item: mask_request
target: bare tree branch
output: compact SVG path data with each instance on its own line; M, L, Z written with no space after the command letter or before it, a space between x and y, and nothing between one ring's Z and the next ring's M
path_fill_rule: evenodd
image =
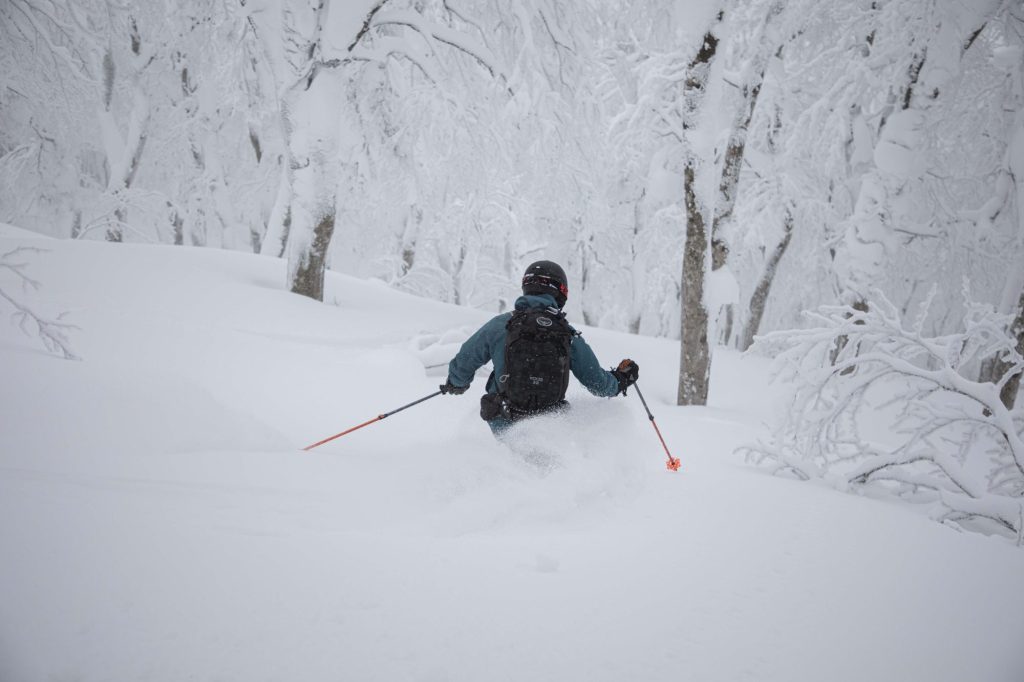
M67 313L62 313L52 320L37 313L27 304L18 300L0 287L0 297L7 301L14 309L12 318L26 335L38 337L50 353L61 355L64 359L75 360L80 359L71 348L68 332L79 328L62 320ZM15 274L22 283L23 288L40 289L40 283L30 278L24 271L27 266L26 262L14 262L10 259L18 254L33 253L42 253L44 250L33 247L20 247L0 256L0 268Z

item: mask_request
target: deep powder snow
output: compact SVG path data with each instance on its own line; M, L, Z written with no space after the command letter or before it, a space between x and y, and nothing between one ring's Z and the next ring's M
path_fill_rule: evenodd
M1002 540L952 531L905 507L768 476L731 454L736 446L754 439L780 392L768 385L764 360L717 353L710 408L672 407L678 351L676 342L584 329L606 366L628 355L641 365L641 384L682 472L671 474L637 398L596 399L574 387L571 414L517 426L511 446L496 443L475 413L485 372L464 397L441 396L307 453L301 447L436 390L444 371L424 366L445 361L488 314L394 293L381 284L328 274L327 305L282 292L283 261L222 251L43 240L6 227L0 234L0 253L29 243L45 250L31 256L28 273L44 285L23 297L48 315L68 310L78 362L59 360L11 324L0 324L0 681L56 680L559 680L956 681L1019 682L1024 674L1024 553Z

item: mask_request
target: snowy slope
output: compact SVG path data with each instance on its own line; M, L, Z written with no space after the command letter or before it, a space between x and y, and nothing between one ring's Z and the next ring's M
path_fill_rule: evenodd
M397 294L381 284L329 275L327 306L282 292L283 262L216 250L38 240L6 227L0 234L0 254L28 242L47 251L32 256L29 272L44 288L20 294L48 315L69 310L79 362L56 359L12 325L0 324L0 549L0 681L59 680L759 680L969 680L1020 682L1024 671L1024 553L1001 540L953 532L906 508L764 475L733 457L732 448L753 438L772 400L763 363L722 352L716 359L712 408L672 407L678 347L672 342L587 329L586 335L605 365L629 355L641 364L641 384L683 471L667 473L658 442L636 398L602 400L575 392L569 417L537 420L520 428L514 450L496 443L476 415L479 381L466 396L437 398L308 453L300 447L434 391L444 375L423 366L444 360L488 314ZM0 285L18 292L7 273L0 273Z

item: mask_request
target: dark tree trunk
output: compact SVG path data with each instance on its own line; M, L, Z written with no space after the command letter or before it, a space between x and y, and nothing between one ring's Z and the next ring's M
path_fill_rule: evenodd
M766 66L762 64L756 70L750 82L744 86L744 105L737 116L730 134L723 160L723 164L719 187L719 194L712 227L712 270L718 270L726 264L729 249L723 235L724 228L731 222L738 193L740 173L743 161L749 128L760 92Z
M115 223L108 225L105 234L105 241L118 243L123 242L123 226L127 220L126 212L122 207L115 211L114 215Z
M184 245L184 219L178 210L174 209L171 219L172 225L172 233L173 243L176 245Z
M1022 291L1017 304L1017 313L1010 327L1010 333L1016 340L1016 349L1019 354L1024 355L1024 291ZM1004 385L1000 393L1001 402L1009 409L1013 409L1020 388L1021 372L1017 371ZM993 381L999 381L1013 368L1012 364L1007 362L1001 357L992 359L991 374Z
M335 216L333 212L319 219L314 231L312 244L299 263L291 282L290 291L319 301L323 301L327 252L334 229Z
M846 335L837 336L836 342L831 354L830 363L834 366L839 356L848 344L849 340ZM868 312L868 303L863 299L856 299L851 306L854 310L861 312ZM854 368L852 365L841 371L841 375L846 375L853 372ZM854 324L862 324L862 322L858 322ZM851 315L846 314L848 319Z
M763 81L766 65L766 61L756 66L750 79L744 86L744 102L737 114L726 148L711 233L711 269L716 272L727 264L729 249L724 233L731 222L738 195L740 173L743 161L750 123L754 113ZM736 306L730 303L723 306L721 311L708 311L722 319L721 342L727 345L731 336Z
M695 190L695 172L692 164L688 164L684 172L684 186L687 210L686 242L684 250L682 279L681 362L677 401L678 405L706 405L708 396L710 371L710 350L708 342L708 313L704 300L708 246L708 236L702 213L698 208Z
M257 164L261 163L262 155L262 148L259 136L255 129L250 126L249 131L249 138L251 146L252 146Z
M784 235L766 261L761 277L750 299L747 321L740 344L740 350L746 351L753 343L754 338L759 330L769 293L776 274L779 262L787 249L792 237L793 223L792 213L787 210L784 225Z
M129 190L133 184L145 147L147 136L144 132L138 138L129 161L126 175L120 189ZM113 242L122 242L124 227L127 223L127 208L123 206L115 211L116 225L107 228L106 240Z
M82 212L79 210L75 210L73 214L71 229L71 239L77 239L81 235L82 227Z
M719 12L714 22L705 35L701 48L688 66L684 89L682 121L685 159L683 172L686 215L686 241L683 254L681 307L680 364L677 405L706 405L709 389L711 354L708 338L709 316L705 301L705 293L710 244L710 236L696 188L697 175L700 161L693 152L688 135L695 125L703 104L711 64L717 51L718 41L715 31L724 17L724 12Z

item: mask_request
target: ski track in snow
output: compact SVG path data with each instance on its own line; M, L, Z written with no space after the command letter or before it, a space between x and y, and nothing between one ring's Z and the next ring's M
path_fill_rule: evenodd
M277 260L214 250L51 241L30 265L43 287L31 300L43 312L70 311L79 363L55 359L11 325L0 325L3 430L0 447L0 680L588 680L974 680L1017 682L1024 677L1024 553L999 539L955 533L908 507L838 493L820 486L770 477L730 453L754 439L778 392L767 385L763 361L718 353L710 408L672 407L678 347L669 341L587 329L585 334L606 366L627 355L641 363L641 384L682 472L672 474L637 398L597 400L575 386L569 413L517 425L507 444L496 442L476 414L484 373L464 397L440 396L307 453L299 448L436 390L443 376L423 366L444 359L489 315L391 292L379 284L330 275L327 306L283 293L284 264ZM12 249L29 237L10 231L0 235L0 251Z

